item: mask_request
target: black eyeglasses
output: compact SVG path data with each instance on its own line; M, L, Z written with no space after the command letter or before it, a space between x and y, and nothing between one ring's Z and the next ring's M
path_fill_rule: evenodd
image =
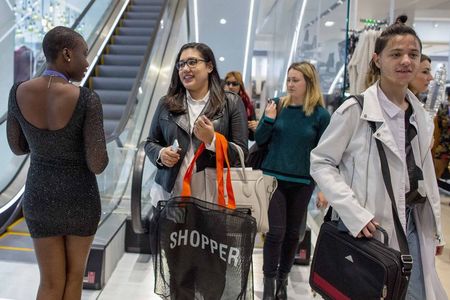
M196 58L189 58L186 60L181 60L177 62L175 66L176 66L177 70L180 70L184 68L186 64L189 68L194 68L199 63L197 62L203 61L201 62L205 62L207 61L202 59Z
M236 87L240 85L238 82L227 81L224 83L228 86L232 86Z

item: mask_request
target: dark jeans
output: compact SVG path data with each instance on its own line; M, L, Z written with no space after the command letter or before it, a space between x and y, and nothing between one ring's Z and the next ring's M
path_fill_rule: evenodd
M278 273L286 275L290 272L292 266L295 258L295 253L298 246L299 240L301 234L300 229L302 221L306 219L307 207L315 185L308 185L297 183L293 183L279 180L277 189L274 194L269 206L269 231L266 235L263 252L264 256L263 272L265 277L275 277Z

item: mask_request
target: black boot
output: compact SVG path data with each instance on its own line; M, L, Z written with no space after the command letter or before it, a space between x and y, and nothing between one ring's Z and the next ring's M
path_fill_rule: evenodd
M265 277L264 278L264 285L263 300L275 300L275 278Z
M287 274L279 274L276 281L276 292L275 299L278 300L287 300L287 285L288 283Z

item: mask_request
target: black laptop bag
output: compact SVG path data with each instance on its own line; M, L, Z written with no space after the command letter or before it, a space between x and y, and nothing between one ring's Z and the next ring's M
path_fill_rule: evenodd
M334 299L338 300L351 299L404 299L412 264L411 256L402 254L398 251L387 246L387 235L384 231L385 237L384 244L378 240L364 238L356 239L346 232L340 230L336 220L322 223L316 246L311 267L310 282L311 287L325 299Z

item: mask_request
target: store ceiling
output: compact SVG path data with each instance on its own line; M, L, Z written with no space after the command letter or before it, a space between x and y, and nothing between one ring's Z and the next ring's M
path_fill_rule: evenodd
M224 61L218 61L221 75L232 69L243 70L247 30L251 0L197 0L198 4L199 34L200 41L210 44L218 58L223 57ZM299 0L254 0L256 35L254 41L254 50L267 50L268 45L275 40L274 36L286 34L273 24L274 20L282 19L283 15L279 7L284 6L285 11L294 10L298 11L301 6ZM423 22L436 21L450 23L450 0L395 0L395 8L394 19L397 15L405 13L409 16L408 24L415 25L418 33ZM359 22L359 18L390 19L389 12L391 0L351 0L350 29L362 29L365 25ZM343 40L345 36L345 20L347 12L347 1L344 0L344 4L319 19L320 27L315 24L311 26L313 34L320 33L322 40ZM308 0L302 26L303 31L306 25L339 0ZM433 52L433 43L439 43L439 52L445 51L445 46L439 41L430 40L426 35L420 37L428 43L427 49ZM335 21L334 27L324 27L325 21ZM219 24L222 18L227 20L227 24ZM356 18L354 12L356 8L358 12ZM293 21L291 26L296 26Z

